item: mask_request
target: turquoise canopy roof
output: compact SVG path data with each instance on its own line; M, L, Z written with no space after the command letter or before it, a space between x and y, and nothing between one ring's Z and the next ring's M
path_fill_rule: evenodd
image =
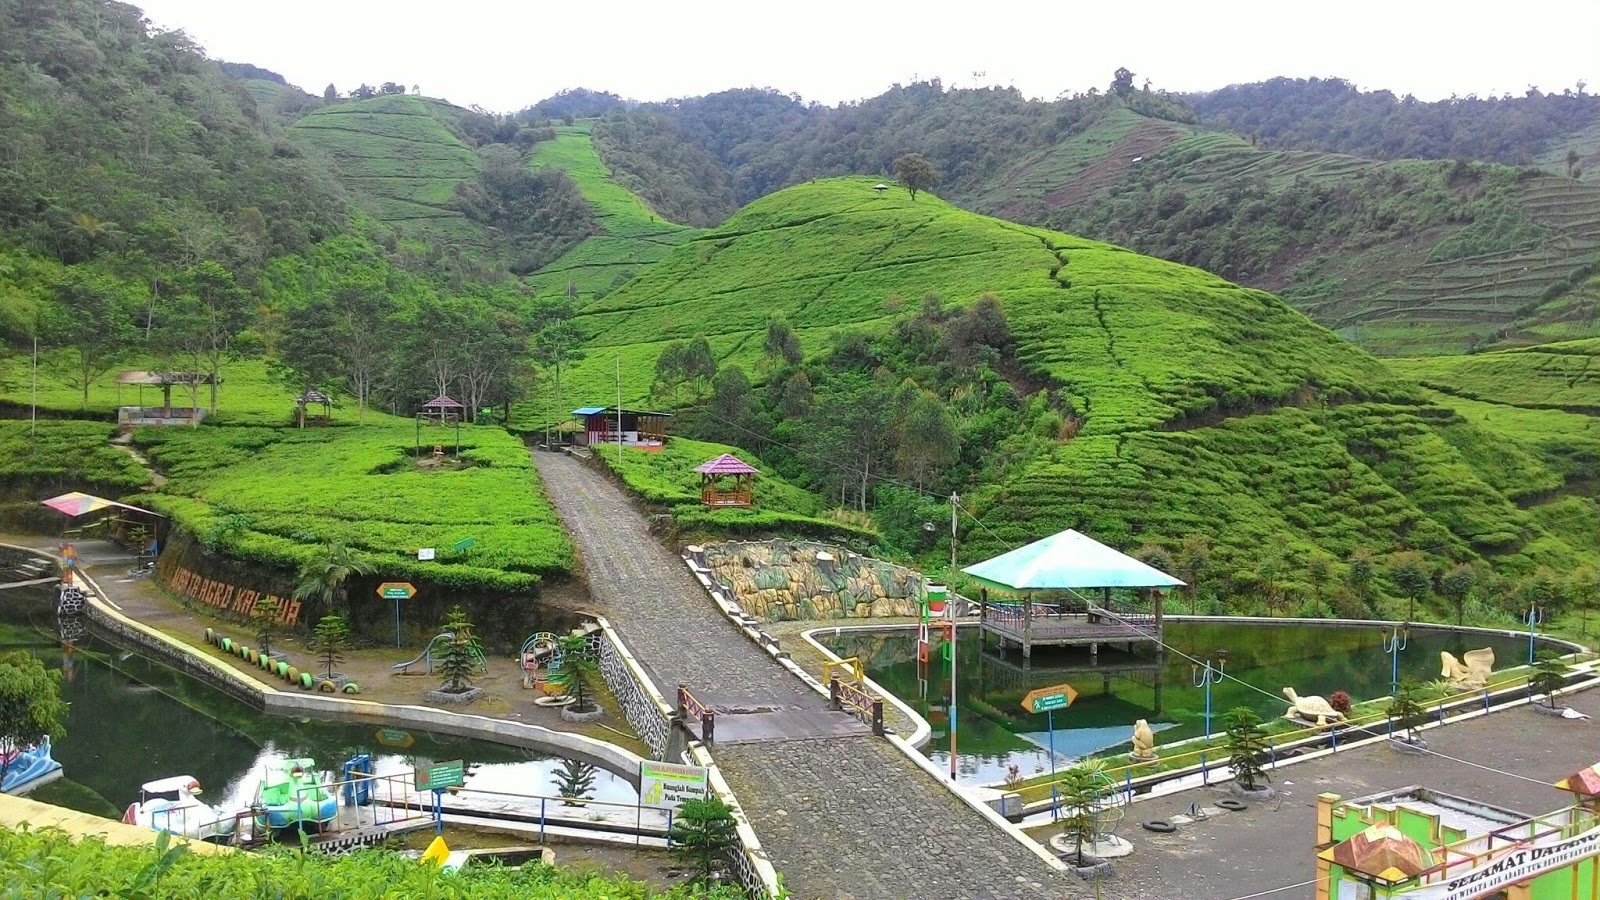
M1074 530L1069 529L961 570L991 587L1012 591L1105 588L1165 588L1183 586L1183 582Z

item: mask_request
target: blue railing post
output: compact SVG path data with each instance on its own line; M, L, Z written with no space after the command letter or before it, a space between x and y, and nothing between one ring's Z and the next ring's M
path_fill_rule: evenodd
M1051 806L1052 816L1052 821L1058 821L1059 817L1058 796L1058 791L1056 785L1052 784L1052 802Z
M545 842L546 812L546 798L541 798L540 806L539 829L539 837L541 844Z
M1275 769L1276 767L1276 751L1275 742L1269 741L1269 759L1271 767Z
M1338 747L1338 732L1336 727L1330 730L1331 742L1331 748L1336 754Z
M673 811L670 807L667 812L667 830L666 837L667 847L670 849L673 845L671 834L671 830L673 826Z
M1200 756L1200 761L1202 778L1202 782L1205 786L1209 784L1209 773L1207 763L1206 755L1203 751Z

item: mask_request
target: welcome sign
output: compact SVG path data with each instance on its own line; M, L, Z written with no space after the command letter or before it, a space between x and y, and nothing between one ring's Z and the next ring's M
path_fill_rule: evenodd
M1600 852L1600 827L1565 839L1544 839L1487 855L1477 868L1392 896L1406 900L1472 900L1496 889L1521 882Z

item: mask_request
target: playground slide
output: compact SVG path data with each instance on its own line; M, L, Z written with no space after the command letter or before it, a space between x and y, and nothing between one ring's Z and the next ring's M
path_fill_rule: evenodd
M419 663L426 663L427 674L432 674L432 662L435 645L438 645L441 649L446 642L454 639L454 633L445 632L437 635L431 640L419 656L411 660L396 664L391 667L392 674L407 674L410 667Z

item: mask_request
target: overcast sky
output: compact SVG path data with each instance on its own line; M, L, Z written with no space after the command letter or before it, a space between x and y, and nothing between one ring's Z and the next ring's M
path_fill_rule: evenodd
M1189 92L1278 76L1346 78L1367 89L1385 88L1431 100L1451 95L1521 93L1531 84L1549 91L1600 80L1600 1L1568 0L1500 8L1492 17L1454 0L1346 0L1336 3L1205 0L1054 4L1008 0L963 3L856 0L707 2L607 0L134 0L159 27L183 29L215 58L259 64L316 93L331 81L341 90L393 80L456 103L512 112L564 88L582 86L645 101L697 95L734 87L771 87L828 104L878 95L893 83L938 76L948 85L1011 84L1029 96L1045 97L1107 85L1115 68L1126 66L1158 88Z

